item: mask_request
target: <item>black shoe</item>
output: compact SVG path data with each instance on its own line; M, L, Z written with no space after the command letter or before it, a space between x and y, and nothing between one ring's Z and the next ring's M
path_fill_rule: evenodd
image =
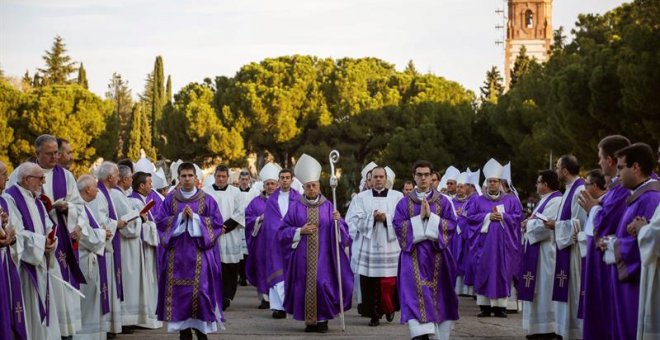
M423 335L417 336L412 338L411 340L430 340L430 338L428 334Z
M503 307L495 307L493 308L494 312L494 316L496 317L503 318L507 318L507 312L505 308Z
M246 278L241 277L239 280L239 285L242 286L247 286L248 284Z
M179 332L180 336L180 340L192 340L193 338L192 334L192 330L191 328L187 328L187 329L182 330Z
M328 322L326 321L322 322L317 323L318 332L320 333L324 333L328 332Z
M222 309L224 311L230 306L231 302L231 300L227 298L223 298Z
M318 324L313 324L315 325L307 325L305 329L305 332L309 333L314 332L318 332Z
M124 326L123 325L121 334L133 334L135 329L135 327L133 326Z
M108 339L112 339L117 338L117 333L109 333L111 332L107 333L107 337Z
M270 309L270 303L267 301L263 299L261 300L261 304L256 308L261 309Z
M480 305L480 313L476 316L479 317L490 317L491 315L491 307L489 306L484 305Z
M285 319L286 317L286 312L281 310L274 310L272 314L272 318L277 319Z
M506 310L507 314L517 314L518 312L518 310L516 309L508 309Z
M197 340L208 340L208 339L207 335L200 331L196 329L194 330L197 338Z
M392 322L393 321L395 316L395 312L391 312L393 313L386 314L386 319L388 322Z
M371 319L368 325L372 327L379 326L380 323L378 318L371 318Z

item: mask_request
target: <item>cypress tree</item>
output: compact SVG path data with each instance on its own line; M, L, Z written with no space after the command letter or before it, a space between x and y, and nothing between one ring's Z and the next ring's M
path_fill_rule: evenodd
M168 75L167 79L166 90L166 103L172 103L172 88L171 79L171 75Z
M88 89L88 82L85 69L82 62L81 62L80 66L78 70L78 74L77 83L86 89Z
M161 121L163 108L166 102L165 93L165 83L162 56L157 56L154 67L153 76L152 98L151 117L151 124L153 136L152 141L158 141L160 122Z
M509 88L513 88L515 85L526 72L529 68L531 61L530 57L526 55L527 50L524 44L520 49L519 53L515 60L513 68L511 71L511 79L510 83Z

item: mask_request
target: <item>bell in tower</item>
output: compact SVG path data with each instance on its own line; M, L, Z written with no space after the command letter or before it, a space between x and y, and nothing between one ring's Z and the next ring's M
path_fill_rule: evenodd
M507 37L505 45L505 82L507 89L510 82L511 76L511 70L522 46L525 46L527 55L531 58L535 58L539 62L545 62L549 57L549 53L552 40L552 0L508 0L508 10Z

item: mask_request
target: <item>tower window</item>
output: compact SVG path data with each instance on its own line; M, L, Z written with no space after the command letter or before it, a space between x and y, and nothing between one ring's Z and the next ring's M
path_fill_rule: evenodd
M529 28L533 28L534 24L533 19L533 13L531 10L527 10L525 13L525 19L526 27Z

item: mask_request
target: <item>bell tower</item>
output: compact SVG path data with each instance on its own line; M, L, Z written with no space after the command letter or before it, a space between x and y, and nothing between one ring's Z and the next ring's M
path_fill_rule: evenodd
M548 59L553 36L552 21L552 0L508 0L508 11L507 30L505 46L505 63L504 67L505 85L508 88L511 76L510 74L521 47L525 45L529 58L535 58L539 62L543 62Z

